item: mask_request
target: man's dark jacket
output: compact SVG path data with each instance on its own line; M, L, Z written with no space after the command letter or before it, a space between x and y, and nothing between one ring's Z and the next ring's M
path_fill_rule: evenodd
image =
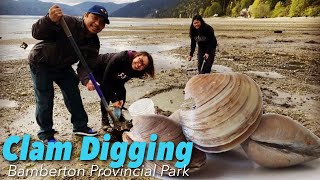
M32 29L32 36L38 40L42 40L35 45L32 49L30 53L28 58L31 65L35 67L39 67L44 66L53 71L70 67L72 64L77 63L79 59L70 43L61 26L56 23L52 22L47 15L46 15L33 24ZM64 15L64 18L81 52L84 57L90 68L93 68L97 57L99 53L100 43L97 34L92 34L89 36L83 20L79 18L70 16ZM81 63L78 64L77 72L80 80L84 79L88 79L87 73Z

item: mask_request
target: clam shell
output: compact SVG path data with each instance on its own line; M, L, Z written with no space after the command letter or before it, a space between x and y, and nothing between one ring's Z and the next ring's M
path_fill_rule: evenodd
M257 127L260 121L262 113L262 95L259 87L249 76L238 73L214 73L216 74L196 75L187 82L185 89L185 99L192 98L196 107L186 110L182 109L180 113L180 124L182 125L183 131L187 139L194 142L196 147L201 150L206 152L213 153L228 151L246 140Z
M145 142L150 142L150 134L157 134L158 137L157 142L165 142L170 141L174 143L175 147L181 142L188 142L183 134L181 126L176 122L169 118L161 115L147 115L145 116L138 116L133 118L134 125L129 132L125 132L123 135L123 140L130 143L134 141ZM193 147L192 157L190 162L187 168L189 168L189 172L193 172L201 168L205 164L206 158L206 154L200 151ZM145 167L150 168L154 168L154 164L158 165L156 166L156 172L160 174L161 173L161 169L163 165L169 165L171 169L178 169L174 166L177 161L175 158L171 161L156 161L158 160L150 161L145 161L144 163Z
M169 118L175 122L179 124L180 124L180 111L182 110L179 109L177 110L170 115Z
M289 117L281 115L275 114L266 114L262 116L261 122L255 132L251 135L249 139L242 144L242 146L249 158L256 162L258 164L264 167L277 168L282 167L286 167L299 164L305 162L315 159L320 158L320 139L314 134L306 128L300 124Z

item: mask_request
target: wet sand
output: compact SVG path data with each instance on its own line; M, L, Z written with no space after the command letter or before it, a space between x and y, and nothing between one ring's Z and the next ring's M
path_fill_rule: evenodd
M273 112L289 116L300 123L320 137L320 24L320 18L297 18L253 19L211 18L206 21L213 25L219 45L212 72L224 72L231 71L244 73L250 76L260 85L263 95L265 113ZM152 98L159 112L167 116L179 108L183 100L183 89L188 79L197 74L195 58L191 63L185 60L189 52L189 40L188 35L189 19L162 19L157 21L157 26L142 26L108 27L100 34L101 44L101 53L112 52L117 52L128 49L137 50L145 50L151 52L155 59L156 73L156 79L135 79L126 84L127 90L127 107L135 101L143 97L148 97ZM1 101L0 112L0 131L2 135L0 139L1 146L8 136L13 135L21 136L26 133L30 134L35 141L38 128L34 117L35 103L29 69L26 58L19 60L6 60L0 61ZM69 162L42 162L20 161L12 163L24 167L39 167L42 163L47 166L57 168L62 166L87 168L94 164L105 166L109 163L100 161L84 162L78 160L81 138L72 135L72 126L70 122L70 116L64 104L60 89L55 85L54 128L60 133L55 136L60 141L72 141L74 145L73 159ZM88 92L84 87L80 86L84 105L89 117L89 125L96 129L100 129L100 112L98 95L94 92ZM6 177L9 163L0 156L0 162L1 166L0 177ZM20 46L22 40L12 39L14 40L0 40L0 45ZM29 44L34 44L36 40L30 39L22 39ZM27 53L19 47L14 53ZM129 112L125 112L126 117L130 119ZM282 30L282 33L274 33L275 30ZM14 148L14 151L19 152L19 148ZM151 18L144 21L153 21Z

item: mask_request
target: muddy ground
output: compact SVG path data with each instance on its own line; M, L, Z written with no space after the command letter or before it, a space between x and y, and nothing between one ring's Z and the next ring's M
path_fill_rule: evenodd
M273 112L289 116L307 128L320 137L320 25L320 18L297 18L267 19L259 20L249 19L213 18L206 21L214 27L218 43L218 48L213 72L220 72L233 71L247 74L251 77L260 85L263 95L265 113ZM100 35L107 39L122 38L122 42L133 49L138 46L145 45L165 45L169 43L175 43L178 47L158 52L162 57L156 60L157 73L155 79L135 79L126 84L128 100L126 107L142 97L151 97L158 108L157 112L168 116L174 111L178 109L183 100L183 88L187 81L196 74L196 61L186 62L186 58L189 53L188 25L184 23L179 24L177 19L169 19L167 20L160 20L157 26L122 27L105 29ZM26 59L0 62L0 99L9 101L1 101L0 116L0 139L1 147L7 137L11 135L22 135L26 133L30 134L35 141L38 128L34 116L35 104L30 73ZM72 141L74 149L71 162L36 162L26 161L6 162L1 155L0 160L1 168L0 177L6 178L9 164L14 164L22 168L39 168L41 164L49 168L70 167L89 168L93 163L105 167L109 162L97 161L83 162L78 160L81 138L72 135L72 126L70 122L70 116L64 105L62 96L59 88L55 86L54 128L60 132L55 136L60 141ZM88 92L84 87L80 86L85 108L89 116L89 125L96 129L100 128L100 118L99 100L95 92ZM170 68L161 68L167 66L166 57L175 58L179 65L174 65ZM9 44L21 45L21 40L0 40L0 45ZM121 42L114 41L111 45L121 46ZM35 43L33 39L23 39L29 43ZM19 147L15 147L13 151L20 152ZM185 19L180 22L189 22L189 19ZM283 33L274 33L279 29ZM127 118L131 119L129 115L125 112ZM177 22L170 24L162 22ZM127 179L135 179L132 177L127 177ZM152 21L151 18L144 21ZM79 177L83 179L88 177ZM126 179L122 177L118 179Z

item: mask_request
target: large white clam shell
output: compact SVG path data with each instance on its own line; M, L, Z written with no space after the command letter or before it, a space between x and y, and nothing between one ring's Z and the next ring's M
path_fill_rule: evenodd
M320 158L320 139L314 134L306 128L297 122L290 118L286 116L275 114L264 114L262 117L261 122L255 132L251 135L249 139L242 144L242 146L249 158L256 162L258 164L264 167L277 168L282 167L286 167L299 164L305 162L315 159Z
M187 139L194 142L196 147L202 151L214 153L228 151L246 140L259 124L262 113L262 95L259 87L249 76L238 73L214 73L216 74L196 75L187 82L185 89L185 99L192 98L195 104L195 108L180 111L180 121L185 135Z
M123 134L123 140L130 143L134 141L143 142L150 142L150 138L151 134L157 134L158 138L157 142L165 142L170 141L174 143L175 147L181 142L188 142L182 132L182 129L179 123L174 121L167 117L160 115L146 115L144 116L140 116L134 117L133 122L133 126L130 131ZM192 157L190 162L187 168L189 168L189 172L193 172L201 168L205 164L206 158L206 154L200 151L193 147ZM171 162L166 160L162 161L158 160L150 161L145 161L144 163L145 167L150 168L154 168L154 164L158 165L156 166L156 172L160 174L161 173L161 169L163 165L169 165L171 169L176 169L174 165L177 161L177 159L173 159ZM169 173L168 171L164 173Z

